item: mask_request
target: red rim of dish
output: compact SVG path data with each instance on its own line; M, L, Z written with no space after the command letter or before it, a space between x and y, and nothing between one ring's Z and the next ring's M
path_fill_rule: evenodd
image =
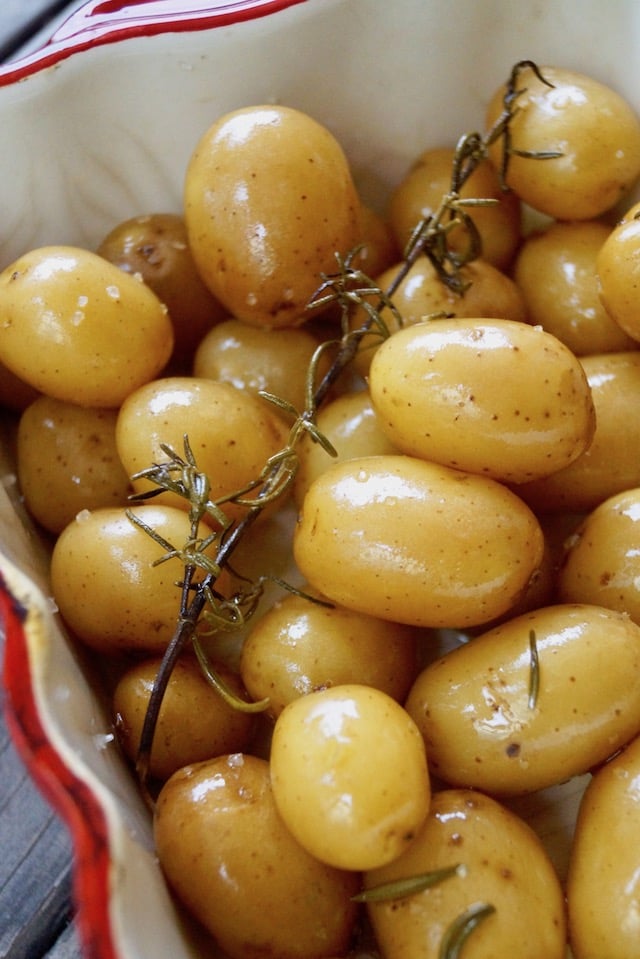
M105 813L88 786L69 769L51 743L42 724L33 693L32 678L24 626L26 611L13 595L5 582L0 579L0 617L5 631L4 674L7 725L13 741L31 776L45 797L64 819L72 836L74 856L73 878L79 936L86 959L118 959L109 918L110 882L110 863L108 831Z
M6 86L22 80L46 68L54 66L74 54L87 49L136 37L145 37L174 32L191 32L226 26L271 15L309 0L216 0L155 0L90 0L63 22L50 39L37 51L0 67L0 86Z

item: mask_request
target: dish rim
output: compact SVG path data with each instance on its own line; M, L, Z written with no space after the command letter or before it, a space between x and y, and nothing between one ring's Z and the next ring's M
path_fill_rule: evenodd
M308 0L186 0L182 8L176 8L176 0L90 0L69 15L42 45L34 51L0 66L0 88L19 82L36 73L56 66L69 57L88 49L141 37L150 37L165 33L202 31L258 19L306 2Z

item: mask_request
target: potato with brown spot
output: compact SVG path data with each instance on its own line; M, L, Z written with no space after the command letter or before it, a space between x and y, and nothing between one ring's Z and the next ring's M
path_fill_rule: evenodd
M564 959L566 943L563 893L558 878L538 837L526 823L495 800L478 792L462 790L441 790L433 795L429 814L424 825L404 854L389 865L365 873L364 888L371 891L386 884L444 869L452 873L423 891L368 904L368 912L384 959L441 959L443 941L452 925L470 910L482 905L492 907L465 940L463 952L465 959L489 959L516 956L520 959Z
M268 761L238 753L183 768L167 781L158 798L154 822L155 841L160 863L175 894L212 935L229 959L321 959L330 954L346 954L354 929L356 907L352 899L359 887L358 873L345 872L322 864L305 852L285 827L272 799Z

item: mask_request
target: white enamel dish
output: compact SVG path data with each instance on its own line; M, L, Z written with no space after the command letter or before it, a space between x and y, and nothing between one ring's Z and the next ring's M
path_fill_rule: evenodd
M41 49L0 69L0 269L29 248L49 243L72 243L93 247L117 221L142 212L179 210L185 162L203 131L224 111L251 103L280 102L302 108L326 124L346 147L363 197L376 206L422 148L454 142L462 133L482 128L485 101L517 61L524 58L583 70L619 89L640 112L640 4L632 0L541 0L523 6L501 0L230 0L148 0L139 3L95 0L72 16ZM0 602L6 637L4 674L11 730L37 782L70 824L75 850L75 886L82 946L90 959L185 959L205 954L175 912L153 853L149 815L114 744L110 724L88 669L61 629L49 598L46 551L21 512L7 446L2 463L4 482L0 488ZM575 782L551 820L533 803L530 810L561 869L571 817L582 784Z

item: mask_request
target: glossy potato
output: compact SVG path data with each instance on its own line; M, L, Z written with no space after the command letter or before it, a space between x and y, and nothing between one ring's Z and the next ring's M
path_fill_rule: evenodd
M465 212L473 221L480 235L482 258L502 270L508 269L521 238L521 220L520 201L514 193L503 191L496 170L486 159L477 166L459 191L462 198L487 199L494 202L485 206L467 207ZM392 192L387 209L389 222L400 249L404 249L419 221L426 217L434 215L451 186L455 149L451 147L436 147L424 150L415 160ZM470 237L462 227L449 232L447 239L451 249L466 254Z
M248 747L254 727L254 715L228 703L208 681L195 657L184 656L174 665L159 712L149 762L149 775L164 781L181 767L228 753L243 751ZM113 693L112 705L118 739L126 755L133 761L136 757L145 717L158 671L162 662L161 657L152 657L132 665L119 678ZM239 699L248 699L238 676L222 664L211 662L211 669L228 690Z
M117 407L134 389L158 375L168 360L173 346L173 331L166 307L141 280L125 273L95 253L71 246L48 246L29 251L4 269L0 275L0 360L14 373L38 390L57 399L88 406Z
M273 801L268 761L238 753L183 768L167 781L158 798L154 823L155 841L160 863L173 890L216 940L228 959L322 959L329 954L344 955L353 934L356 914L352 897L358 890L359 876L323 865L306 853L285 827Z
M640 204L634 204L610 233L598 252L596 266L599 283L599 293L606 312L621 331L633 339L636 344L640 341L640 312L637 295L637 274L640 257Z
M286 825L298 842L315 858L337 868L358 871L383 865L398 857L411 842L427 815L431 794L424 744L416 725L401 705L383 691L353 682L311 692L290 702L276 719L271 746L270 767L274 801ZM371 759L375 754L375 772L372 776Z
M640 122L629 103L612 88L585 74L563 68L540 64L541 80L528 65L518 72L515 88L518 92L515 103L517 109L510 125L512 153L509 161L506 182L523 201L538 211L560 220L578 220L595 218L613 207L630 189L640 173ZM494 124L502 112L505 90L502 86L491 98L486 113L487 129ZM498 169L502 163L502 140L498 139L490 149L490 157ZM520 155L515 151L558 152L559 156L542 160Z
M640 731L640 628L622 613L584 604L558 604L524 614L490 630L428 665L416 680L404 705L424 735L431 771L452 785L476 788L497 795L517 795L541 789L587 771L608 758Z
M18 481L28 509L43 527L54 534L60 533L81 510L110 506L125 505L131 492L129 478L118 456L115 437L117 410L81 406L42 395L32 402L23 412L18 425L16 450Z
M567 893L570 939L573 956L577 959L638 959L640 955L640 938L638 934L638 851L640 844L640 794L637 787L640 774L640 739L636 738L626 749L595 773L583 796L578 815L569 865Z
M271 330L250 325L234 319L227 319L218 324L204 336L195 352L192 371L195 377L214 379L254 393L266 391L288 401L297 411L305 408L308 371L313 355L318 346L318 339L306 328L292 328ZM328 364L320 362L320 371L326 371ZM288 423L291 418L286 414Z
M638 546L640 539L640 488L635 487L607 499L592 511L568 540L557 583L558 596L562 601L598 604L627 614L640 625L640 553Z
M570 464L590 446L596 424L591 392L583 368L570 350L552 335L526 324L497 319L455 319L434 319L399 330L381 345L373 357L369 375L369 390L380 427L401 452L459 469L488 476L506 483L516 484L547 476Z
M116 442L120 459L131 477L155 463L167 462L170 458L162 448L162 443L184 458L184 438L186 433L199 471L207 474L210 484L209 499L214 500L235 493L257 478L269 458L285 447L288 428L263 399L230 384L199 377L165 377L145 385L129 396L120 409L116 426ZM187 510L189 502L173 491L163 491L155 500ZM223 509L229 519L246 513L246 507L225 502ZM136 493L155 488L147 478L134 478L133 486Z
M588 449L567 466L549 476L519 485L518 492L535 511L540 513L557 511L586 512L593 509L610 496L640 485L640 419L629 413L640 404L640 351L627 351L618 353L594 354L580 359L588 381L595 410L596 426L593 439Z
M269 714L275 717L293 700L314 690L347 683L359 683L376 687L399 701L403 701L418 671L418 649L416 633L411 628L337 606L313 601L306 596L291 594L275 604L254 622L242 645L240 670L245 686L255 700L269 699Z
M633 349L637 346L608 313L602 301L597 269L598 256L611 231L611 227L598 219L572 222L553 222L544 229L529 235L520 246L513 270L513 275L525 298L530 322L537 325L556 336L578 356Z
M321 273L336 270L335 252L345 255L360 241L360 203L343 150L328 129L301 111L286 106L260 105L236 110L219 118L203 135L192 154L184 178L184 211L190 245L202 278L231 315L252 324L276 328L301 323L306 304L319 285Z
M313 482L306 495L294 534L294 556L301 573L320 592L342 605L379 617L418 626L455 627L478 625L504 613L516 602L543 558L543 536L537 519L518 497L496 481L403 455L356 458L331 467Z
M433 795L428 820L405 853L390 865L365 873L364 886L370 892L389 883L446 869L454 872L423 891L368 904L368 913L385 959L441 959L464 954L465 959L501 959L512 956L521 959L562 959L565 955L565 922L563 894L558 878L537 835L525 822L489 796L468 790L444 790ZM463 943L462 936L449 938L449 950L444 946L455 924L482 907L490 907Z
M127 516L125 506L83 512L63 530L54 545L51 562L52 591L63 619L79 641L108 655L125 649L150 654L164 651L174 631L180 609L181 589L179 584L185 570L178 556L157 564L165 553L162 547ZM133 512L170 544L180 550L191 537L190 519L185 511L161 504L147 504L133 507ZM223 573L217 585L223 593L228 581ZM210 531L202 523L198 533L204 539ZM195 580L201 579L201 571L197 571Z

